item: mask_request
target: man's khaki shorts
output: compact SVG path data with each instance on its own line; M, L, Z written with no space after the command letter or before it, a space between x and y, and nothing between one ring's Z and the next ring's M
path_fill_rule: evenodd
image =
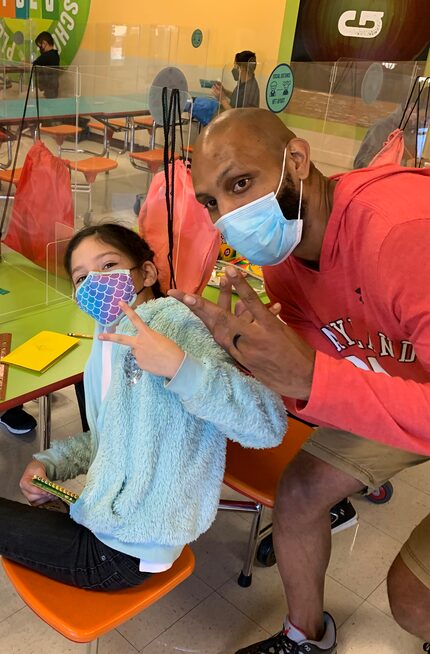
M312 436L304 445L302 449L363 483L368 489L368 493L376 490L396 474L406 468L414 466L429 460L430 458L390 447L358 436L348 432L323 427L319 427L314 432ZM415 576L430 589L430 514L416 527L402 548L400 553L403 561Z

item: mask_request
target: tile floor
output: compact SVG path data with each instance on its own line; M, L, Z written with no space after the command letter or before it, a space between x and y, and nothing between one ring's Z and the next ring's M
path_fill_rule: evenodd
M188 652L203 654L231 654L246 644L265 637L279 629L285 612L285 603L276 566L271 568L255 567L252 587L243 590L236 583L247 538L249 517L222 511L211 529L194 544L196 567L194 575L157 604L101 639L100 654L150 654ZM394 481L395 493L390 503L384 506L375 506L360 498L352 500L360 514L360 524L353 549L354 530L348 530L335 536L326 587L326 609L333 613L339 628L338 654L418 654L422 649L422 643L399 628L391 618L385 588L385 580L388 567L410 531L430 510L429 463L400 474ZM11 588L0 567L0 654L79 654L85 647L68 642L35 617ZM114 151L111 156L118 159L119 167L107 177L100 175L93 189L94 220L111 216L128 224L136 223L132 208L136 193L145 189L145 174L132 169L126 155L118 156ZM39 448L38 433L16 438L0 427L0 495L19 500L18 479L31 454ZM54 395L53 410L53 437L62 438L81 430L73 388ZM79 197L77 227L81 224L86 198ZM26 408L37 416L37 403L29 403ZM25 138L24 152L32 142ZM225 489L224 495L229 496L230 491Z
M240 588L236 582L247 538L249 517L222 511L211 529L192 546L196 556L196 568L193 575L170 594L149 609L101 639L100 654L151 654L184 652L196 654L232 654L244 644L263 638L279 629L285 610L282 588L276 566L269 568L255 567L252 586L247 589ZM427 482L430 467L429 463L400 474L394 481L395 492L390 504L378 507L360 498L352 498L360 514L360 523L353 549L354 528L338 534L333 538L333 552L326 583L326 607L335 617L338 627L338 654L417 654L422 651L422 642L398 628L390 615L385 586L386 570L408 533L430 510L430 489ZM84 646L68 642L40 621L23 603L11 587L0 567L0 654L78 654L84 651ZM21 472L32 453L38 449L38 432L17 438L0 427L0 494L15 499L21 499L17 484ZM80 430L80 423L73 388L54 394L52 429L54 438L63 438ZM38 405L34 402L25 406L37 417ZM223 495L231 498L232 492L225 487Z

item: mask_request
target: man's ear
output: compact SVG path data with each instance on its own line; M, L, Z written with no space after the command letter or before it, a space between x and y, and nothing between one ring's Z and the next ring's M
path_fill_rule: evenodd
M289 172L293 179L303 181L308 178L310 171L310 148L308 142L303 139L297 137L290 140L287 146L287 167Z

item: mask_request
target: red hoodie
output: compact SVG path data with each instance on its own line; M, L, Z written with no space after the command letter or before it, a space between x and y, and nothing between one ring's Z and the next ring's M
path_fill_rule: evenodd
M333 207L324 238L318 272L293 256L277 266L263 268L269 299L282 303L281 317L317 351L311 394L307 403L287 399L290 409L299 416L313 423L343 429L392 446L430 456L430 169L410 169L388 165L354 171L340 176L335 188Z

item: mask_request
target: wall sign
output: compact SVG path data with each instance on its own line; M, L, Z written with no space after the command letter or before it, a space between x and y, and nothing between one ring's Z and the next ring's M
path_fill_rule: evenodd
M294 80L292 68L287 64L281 63L274 68L268 79L266 87L266 103L269 110L275 113L280 113L286 108L292 96L294 85Z
M203 34L201 29L195 29L192 34L191 41L192 45L194 48L198 48L202 44L203 38Z
M56 47L60 53L60 65L67 65L71 64L81 42L87 23L91 0L0 0L0 59L6 59L12 61L30 62L30 57L34 50L33 42L38 33L46 30L52 34Z

